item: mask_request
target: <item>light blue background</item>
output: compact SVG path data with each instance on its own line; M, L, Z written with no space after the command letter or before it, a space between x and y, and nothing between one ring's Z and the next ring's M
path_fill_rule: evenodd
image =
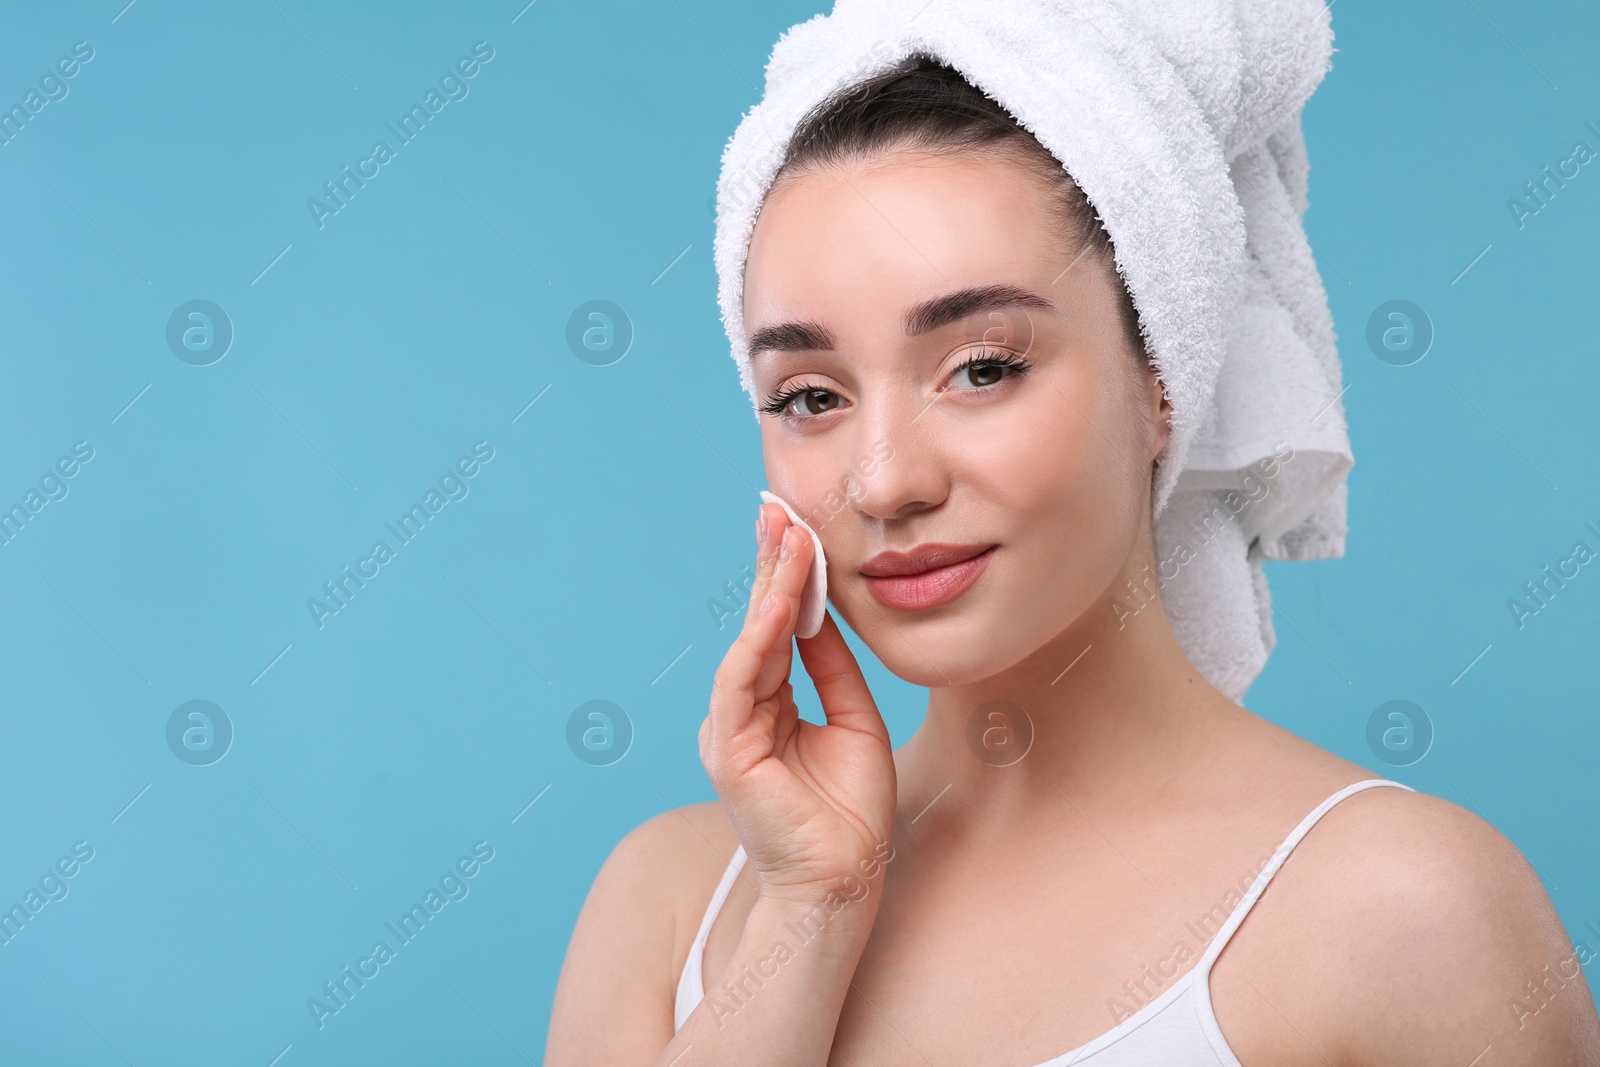
M723 143L755 100L770 44L817 4L686 1L327 5L295 0L108 3L5 4L0 33L0 104L10 107L79 39L95 56L0 154L3 239L0 505L10 507L80 439L95 455L0 553L4 627L0 737L0 905L10 906L80 839L95 855L0 953L0 1056L9 1064L538 1063L556 977L574 918L599 864L624 833L657 811L712 798L695 743L712 673L731 637L706 606L750 561L762 456L717 316L710 207ZM1341 336L1354 453L1346 559L1270 567L1280 645L1246 705L1332 751L1482 813L1538 867L1572 937L1600 949L1596 699L1600 566L1590 564L1519 631L1506 602L1600 523L1593 409L1600 162L1591 162L1519 230L1506 203L1581 140L1600 150L1600 9L1574 3L1532 11L1504 0L1421 6L1348 2L1335 7L1336 62L1305 114L1312 166L1309 226ZM469 887L319 1032L305 1004L479 840L495 850ZM495 458L321 630L305 605L478 440ZM495 58L321 230L306 205L480 39ZM1382 363L1364 342L1372 309L1396 297L1421 304L1437 330L1431 352L1411 367ZM192 298L223 306L237 333L227 357L205 368L179 361L164 340L168 315ZM187 766L166 746L167 717L192 698L220 704L237 733L221 762ZM1388 699L1416 701L1437 731L1425 758L1396 769L1367 747L1367 719ZM580 361L565 341L569 315L591 298L621 305L636 334L626 357L606 367ZM566 744L568 715L593 698L625 708L636 735L619 763L588 766ZM924 693L866 664L898 745L918 726Z

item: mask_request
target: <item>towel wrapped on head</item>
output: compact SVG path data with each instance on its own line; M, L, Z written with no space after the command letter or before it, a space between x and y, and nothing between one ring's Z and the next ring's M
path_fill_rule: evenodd
M1177 637L1194 665L1218 691L1238 700L1258 676L1276 640L1263 560L1304 560L1342 556L1346 529L1346 476L1353 463L1341 399L1341 370L1327 298L1303 229L1308 167L1301 125L1302 108L1332 63L1329 10L1318 0L837 0L833 9L787 29L768 59L763 99L747 112L723 152L714 247L722 318L745 389L757 411L741 309L744 265L755 220L794 129L811 108L847 87L922 55L944 62L1001 105L1059 161L1091 201L1115 247L1116 266L1138 313L1142 337L1172 408L1170 438L1156 464L1153 491L1156 568L1121 598L1126 611L1137 611L1157 588Z

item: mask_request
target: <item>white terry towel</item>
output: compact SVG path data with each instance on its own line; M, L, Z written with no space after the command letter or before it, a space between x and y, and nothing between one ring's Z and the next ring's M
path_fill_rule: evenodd
M1171 439L1157 462L1154 495L1157 572L1121 599L1132 612L1158 587L1178 638L1199 671L1220 691L1237 700L1257 677L1276 640L1262 561L1340 557L1346 530L1346 475L1353 463L1341 399L1341 371L1327 298L1302 227L1308 172L1300 112L1332 62L1331 16L1319 0L837 0L832 11L795 25L779 37L766 67L764 97L745 114L722 154L714 248L722 318L743 383L759 419L741 314L743 270L753 224L793 129L808 110L837 91L922 53L946 62L1006 109L1060 161L1094 204L1116 248L1117 267L1132 296L1148 349L1173 408Z

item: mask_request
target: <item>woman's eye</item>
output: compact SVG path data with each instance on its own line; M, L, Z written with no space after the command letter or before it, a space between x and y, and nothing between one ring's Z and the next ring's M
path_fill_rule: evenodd
M833 391L822 389L808 389L797 393L790 401L788 405L790 413L802 416L810 416L823 414L836 408L842 399Z
M1002 363L978 361L958 367L951 380L952 385L958 388L983 388L999 383L1012 368ZM964 378L967 384L961 384Z

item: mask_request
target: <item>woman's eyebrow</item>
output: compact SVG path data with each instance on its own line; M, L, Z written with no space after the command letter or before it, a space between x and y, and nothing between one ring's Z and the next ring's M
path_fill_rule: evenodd
M835 343L831 333L819 323L796 321L759 328L750 336L749 351L751 358L763 352L790 351L814 351L831 350Z
M931 298L912 307L905 316L905 332L908 337L914 337L980 313L985 313L1011 307L1028 307L1055 312L1056 306L1035 292L1013 285L997 284L963 289ZM763 352L831 350L835 344L832 334L822 325L814 322L794 321L760 328L751 335L748 348L751 357Z
M906 315L905 326L907 336L916 336L979 313L985 313L1011 307L1030 307L1048 311L1056 311L1055 305L1036 293L1014 285L997 284L988 286L968 288L927 300L913 307Z

